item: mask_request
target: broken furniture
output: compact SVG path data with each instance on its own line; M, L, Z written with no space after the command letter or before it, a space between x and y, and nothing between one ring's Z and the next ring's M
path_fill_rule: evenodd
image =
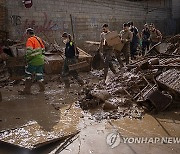
M57 52L55 53L47 52L45 56L47 57L48 64L47 62L45 65L45 73L48 74L60 74L62 69L65 57L62 53L64 52L59 53ZM92 56L87 53L81 49L79 48L78 47L79 52L79 56L78 61L76 65L76 69L80 70L81 71L89 71L91 70L91 66ZM74 66L70 67L71 68Z

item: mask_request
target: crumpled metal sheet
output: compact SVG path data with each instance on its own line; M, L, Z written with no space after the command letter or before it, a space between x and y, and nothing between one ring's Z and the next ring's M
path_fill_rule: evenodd
M180 70L173 69L169 69L171 70L168 70L164 72L155 79L159 82L159 83L164 85L173 90L179 93L180 95Z

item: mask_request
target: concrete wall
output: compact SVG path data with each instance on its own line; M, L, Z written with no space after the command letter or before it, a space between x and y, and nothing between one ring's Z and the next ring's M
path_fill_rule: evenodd
M180 1L178 0L172 0L172 8L173 18L176 19L180 18Z
M6 9L4 8L7 8L3 5L5 5L5 0L1 0L0 3L0 31L1 31L5 30L6 16Z
M173 19L175 20L177 29L176 28L176 33L180 33L180 1L178 0L172 0L172 11Z
M36 30L37 34L47 40L47 37L51 42L55 39L60 43L60 36L63 31L71 32L71 28L70 19L69 15L72 14L73 18L75 32L78 43L88 40L99 40L100 30L103 23L109 23L111 30L120 30L123 23L130 21L134 21L136 25L140 30L145 22L151 22L155 23L160 30L165 34L172 33L173 29L169 23L172 15L171 8L172 4L172 0L154 0L134 2L126 0L33 0L33 6L28 9L24 7L21 0L6 0L6 6L8 10L8 19L9 23L7 27L10 35L10 38L15 39L23 39L24 30L28 27L32 27Z

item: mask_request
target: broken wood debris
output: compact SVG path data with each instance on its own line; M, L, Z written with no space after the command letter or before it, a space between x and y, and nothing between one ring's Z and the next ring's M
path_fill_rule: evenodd
M180 65L179 54L157 52L157 50L151 55L151 51L158 46L162 44L161 42L153 47L145 57L130 64L126 66L128 69L121 69L116 75L112 77L104 84L100 82L89 89L89 93L86 93L80 101L80 105L84 110L95 108L101 108L105 111L108 111L108 116L110 113L110 111L116 112L123 106L127 106L130 111L133 104L139 105L148 111L156 110L158 112L164 111L166 109L179 97L180 99L178 87L180 90L179 71ZM156 100L151 99L151 95L156 96L154 95L159 95L159 99L161 97L167 100L167 103L159 103L158 97L154 99ZM175 43L179 42L179 36L176 36L171 39L171 43ZM103 91L107 91L111 96L107 99L99 99L104 97L106 97L105 93L100 93ZM100 98L95 95L91 95L93 91L99 91ZM167 73L169 73L171 77L168 77ZM127 101L117 101L121 99ZM166 79L162 80L165 75ZM158 90L154 90L155 87Z
M52 49L54 50L49 50L46 54L47 59L48 63L45 64L45 73L48 74L57 74L61 73L61 71L63 66L63 62L65 58L64 53L64 48L63 50L60 46L56 45L56 47ZM83 50L79 48L78 47L79 55L78 62L75 64L70 66L69 69L72 70L73 70L77 69L81 71L90 71L91 67L92 56L88 54ZM58 50L57 48L58 46Z
M176 35L172 37L168 40L167 41L169 44L165 52L165 53L170 54L176 55L180 55L180 34Z
M160 89L166 90L172 93L172 94L180 97L180 70L175 69L172 69L168 70L164 72L157 77L156 78L157 84L162 88Z

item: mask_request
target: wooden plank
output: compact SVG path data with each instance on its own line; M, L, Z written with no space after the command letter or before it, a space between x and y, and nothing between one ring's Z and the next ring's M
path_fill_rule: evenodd
M81 61L83 62L74 63L76 64L69 65L69 69L70 71L79 69L89 66L89 63L86 61Z
M100 42L90 41L84 41L88 44L96 45L100 45Z

